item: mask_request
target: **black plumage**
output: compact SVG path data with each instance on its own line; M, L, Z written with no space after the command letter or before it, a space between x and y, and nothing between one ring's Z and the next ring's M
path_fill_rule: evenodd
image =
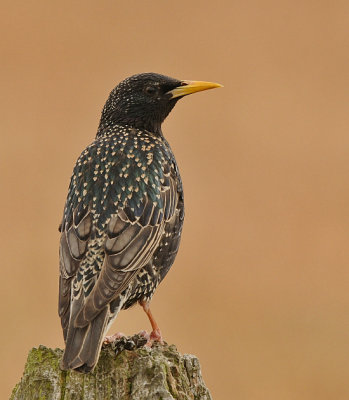
M61 367L65 369L74 369L84 372L90 371L96 364L105 333L118 312L140 302L149 316L153 329L153 338L161 340L161 335L149 309L149 302L156 288L170 269L178 250L184 216L183 188L175 158L161 131L161 124L180 98L194 92L220 86L206 82L181 81L154 73L134 75L120 83L111 93L104 107L96 139L81 153L73 171L61 225L60 262L59 312L66 346Z

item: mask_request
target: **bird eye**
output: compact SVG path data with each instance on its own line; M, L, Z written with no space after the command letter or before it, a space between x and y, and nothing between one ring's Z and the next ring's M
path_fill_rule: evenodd
M145 89L145 92L146 94L151 96L156 94L157 90L155 87L151 86L147 86Z

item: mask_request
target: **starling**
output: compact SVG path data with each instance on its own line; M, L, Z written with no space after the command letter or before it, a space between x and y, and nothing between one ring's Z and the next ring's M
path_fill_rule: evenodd
M62 369L73 369L83 372L90 372L97 362L106 331L119 312L138 302L147 314L152 326L151 340L162 340L160 331L149 309L149 302L155 290L170 269L178 250L184 216L183 189L176 161L169 145L162 133L161 124L180 98L192 93L221 86L215 83L179 80L155 73L143 73L126 78L112 90L103 109L99 126L95 140L82 152L76 163L71 179L61 225L60 254L59 311L65 344L65 349L61 365Z

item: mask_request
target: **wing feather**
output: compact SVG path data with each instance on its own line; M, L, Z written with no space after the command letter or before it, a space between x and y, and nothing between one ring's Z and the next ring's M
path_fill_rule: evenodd
M162 187L161 198L163 205L161 209L146 195L142 214L139 218L134 215L130 216L130 208L120 209L116 215L111 218L107 230L107 238L105 242L105 250L106 254L101 272L97 281L75 321L75 327L84 327L100 313L106 305L121 294L127 287L129 283L143 266L147 264L158 246L164 232L165 224L174 214L176 199L178 199L176 182L172 177L168 177L168 186Z
M81 260L86 252L87 242L91 232L92 224L92 219L89 212L83 215L75 212L70 227L67 223L63 223L60 228L61 232L60 251L60 269L59 292L59 315L61 318L61 323L63 330L64 338L66 338L70 319L71 297L71 292L72 280L76 273L80 265Z
M159 202L154 202L146 193L137 208L126 205L124 208L118 208L117 212L112 216L106 228L106 235L104 243L104 261L98 277L87 297L83 299L79 298L75 305L79 303L79 309L74 308L72 324L76 327L82 328L88 325L109 303L115 299L126 289L130 282L142 267L148 263L157 248L165 230L165 225L174 215L178 199L177 182L169 166L165 166L161 189ZM82 259L84 258L93 227L91 213L83 207L77 207L74 211L71 226L62 224L61 255L61 275L60 312L64 331L69 321L69 303L71 295L71 280L76 274Z

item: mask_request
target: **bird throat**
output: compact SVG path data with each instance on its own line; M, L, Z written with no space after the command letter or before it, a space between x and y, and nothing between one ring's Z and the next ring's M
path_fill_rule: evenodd
M162 109L160 113L150 113L142 115L130 113L121 112L117 110L113 110L113 112L107 113L105 109L102 115L99 126L97 136L100 136L107 129L115 125L126 126L150 132L154 135L159 137L163 137L163 135L161 127L163 122L174 106L175 102L168 105L167 109Z

